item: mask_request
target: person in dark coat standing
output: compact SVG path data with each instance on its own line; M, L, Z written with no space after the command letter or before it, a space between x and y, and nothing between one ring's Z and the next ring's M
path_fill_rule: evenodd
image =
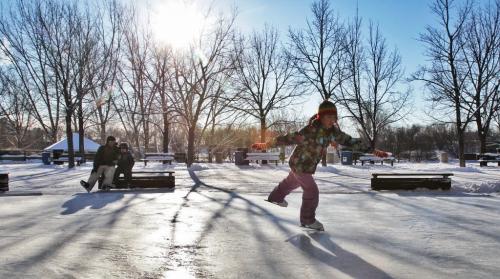
M88 192L90 192L101 175L104 175L103 188L108 189L115 186L113 184L113 180L115 171L115 166L117 162L119 153L115 137L109 135L106 140L106 144L99 147L95 156L92 170L88 181L81 180L80 183Z
M115 178L114 176L115 185L121 173L122 174L123 172L127 186L129 186L130 187L132 175L132 169L135 163L133 156L129 150L128 144L126 142L122 142L121 144L120 142L119 148L120 152L118 156L117 167L115 171Z

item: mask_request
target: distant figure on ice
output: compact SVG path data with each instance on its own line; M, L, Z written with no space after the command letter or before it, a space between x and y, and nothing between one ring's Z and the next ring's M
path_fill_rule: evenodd
M106 144L99 147L96 154L94 161L92 170L89 178L87 182L83 180L79 183L89 192L90 192L101 175L104 174L103 189L108 189L113 187L113 182L115 170L115 166L117 162L119 153L115 137L109 135L106 140Z
M123 172L127 186L130 187L132 175L132 169L134 165L135 162L133 156L129 150L128 144L126 142L122 142L121 144L120 142L119 148L120 152L118 156L117 167L115 171L114 179L115 185L121 173L122 175Z
M264 145L264 148L271 146L279 146L296 144L297 145L289 159L289 163L291 170L288 176L278 184L269 195L267 201L286 208L288 204L285 198L289 193L300 186L303 190L302 203L300 214L300 222L302 227L323 231L324 227L322 223L315 219L315 214L319 199L319 192L318 187L313 178L317 165L326 151L328 146L336 143L350 147L355 150L369 150L360 141L341 131L337 123L337 110L335 104L329 101L325 100L319 106L317 114L311 118L309 124L298 132L291 133L283 136L279 136L272 142L268 144L264 143L263 144L257 143L252 146L254 148ZM375 150L374 154L381 157L388 156L384 151Z

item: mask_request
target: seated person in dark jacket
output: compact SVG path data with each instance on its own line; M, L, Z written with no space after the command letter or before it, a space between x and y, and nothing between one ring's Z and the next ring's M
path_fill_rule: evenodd
M121 174L123 173L125 178L126 183L129 187L130 186L132 174L132 169L134 165L135 162L126 142L122 142L119 146L120 152L118 156L117 167L115 171L115 175L114 180L116 184L116 182Z
M91 172L90 176L87 182L83 180L79 183L89 192L90 192L101 175L104 175L103 187L104 189L108 188L113 187L113 181L115 170L115 165L117 161L119 152L116 143L116 139L112 136L108 136L105 145L100 146L97 151L94 161L93 168Z

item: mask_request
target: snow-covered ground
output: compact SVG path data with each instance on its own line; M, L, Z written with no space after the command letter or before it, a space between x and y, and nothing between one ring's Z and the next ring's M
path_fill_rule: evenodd
M170 168L176 171L176 187L173 191L158 189L85 193L77 181L87 178L91 168L89 164L70 170L63 166L45 166L38 162L0 165L0 172L9 172L10 191L0 195L0 278L495 278L500 272L500 166L481 167L472 162L465 168L459 168L456 163L397 163L393 166L340 166L319 167L315 176L321 192L317 216L325 225L326 232L313 232L301 229L298 223L301 195L300 189L288 196L289 208L282 208L263 201L268 193L290 171L286 165L254 165L239 167L232 164L196 164L188 170L184 164L165 165L161 164L136 165L137 170ZM373 172L453 172L451 191L387 191L377 192L370 190L370 177Z

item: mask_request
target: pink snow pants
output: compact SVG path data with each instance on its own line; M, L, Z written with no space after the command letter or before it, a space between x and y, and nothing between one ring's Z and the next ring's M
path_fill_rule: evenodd
M268 198L269 201L282 202L289 193L300 186L303 190L302 202L300 214L300 220L301 224L310 224L315 222L315 213L319 200L319 189L313 178L312 174L304 173L300 174L290 171L289 175L283 180L279 184L270 194Z

